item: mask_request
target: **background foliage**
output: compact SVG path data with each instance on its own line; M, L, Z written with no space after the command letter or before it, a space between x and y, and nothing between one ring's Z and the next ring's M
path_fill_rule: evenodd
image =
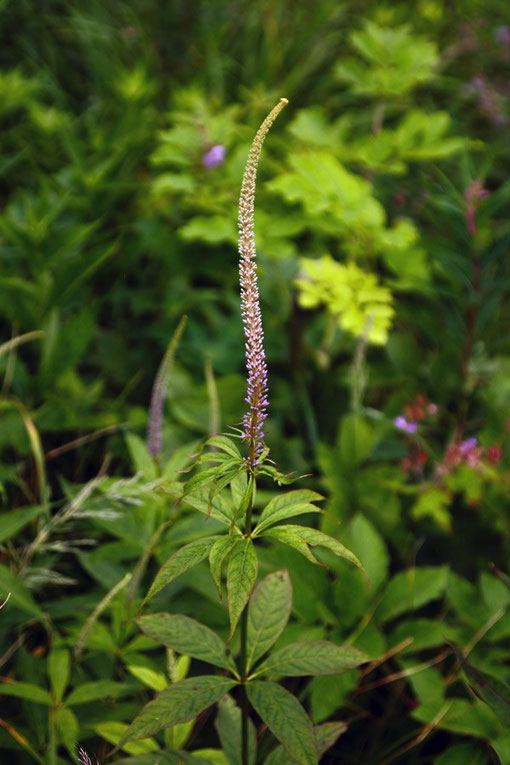
M338 677L291 681L315 724L339 718L348 726L323 763L480 763L510 760L509 726L468 689L446 639L461 647L476 667L505 681L509 674L508 514L510 401L508 165L510 29L504 0L402 3L316 1L80 2L5 0L0 5L0 116L3 139L0 160L0 369L1 595L12 593L0 616L1 693L12 697L0 716L0 747L14 763L75 761L77 741L102 760L152 693L195 672L195 660L162 651L135 624L139 603L158 566L178 547L204 534L204 517L153 488L156 481L176 482L203 438L240 421L244 394L244 364L237 281L236 208L242 171L254 131L272 104L285 95L290 103L267 141L257 196L256 226L261 297L270 375L271 409L266 431L271 453L283 472L311 473L303 484L328 496L319 527L349 545L366 566L371 581L338 559L314 568L291 551L264 547L262 574L287 566L295 593L292 620L280 643L300 638L346 640L374 657L373 663ZM154 606L191 615L228 636L228 617L205 567L198 566L155 597ZM202 750L203 762L236 764L225 736L228 700L218 713L217 734L200 723L177 725L160 737L126 744L124 756L167 748ZM168 388L163 452L156 462L146 453L145 431L152 384L170 338L184 313L189 317L174 360ZM219 162L205 160L215 145L226 149ZM260 751L272 748L266 733Z

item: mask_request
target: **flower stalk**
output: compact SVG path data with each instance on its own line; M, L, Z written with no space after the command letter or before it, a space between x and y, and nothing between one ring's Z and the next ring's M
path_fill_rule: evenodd
M264 140L273 122L288 102L286 98L282 98L263 121L252 143L242 183L239 206L239 244L240 266L241 310L244 328L247 372L247 394L245 400L248 406L248 410L243 417L243 438L248 442L248 467L253 471L263 450L263 425L267 416L268 398L267 367L263 343L264 336L261 317L255 259L256 255L254 227L254 205L257 169Z

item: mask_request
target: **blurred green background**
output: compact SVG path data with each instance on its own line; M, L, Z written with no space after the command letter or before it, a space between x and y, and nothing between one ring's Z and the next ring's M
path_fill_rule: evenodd
M95 604L131 569L162 522L177 512L161 497L147 497L147 482L178 471L201 438L238 422L244 409L244 344L239 313L236 208L247 150L259 123L281 96L290 100L264 145L256 202L256 237L271 400L266 433L272 456L283 470L313 474L308 483L328 496L325 530L349 541L371 574L372 590L356 573L336 563L329 575L304 573L290 553L286 562L295 578L296 628L338 635L379 656L413 633L415 645L388 674L430 659L447 636L464 646L488 637L475 659L489 671L505 678L510 644L509 593L490 565L508 572L508 526L510 398L509 215L510 19L506 0L390 2L327 0L207 0L57 1L3 0L0 4L0 327L0 488L5 510L0 559L6 588L22 599L5 616L4 652L23 638L0 672L44 685L46 676L33 659L56 645L72 646ZM316 722L336 714L354 723L338 743L342 763L486 763L489 740L503 762L510 762L510 738L497 719L446 672L432 667L406 681L357 697L358 671L342 686L316 680L301 689ZM156 464L145 454L144 439L152 385L166 348L183 314L189 316L169 379L162 454ZM39 715L15 708L11 722L46 762L68 762L73 749L65 718L52 739ZM190 582L195 600L186 608L216 626L224 616L204 584ZM187 513L151 549L157 560L198 531ZM116 677L118 656L97 641L98 656L73 679ZM33 762L33 754L4 728L2 742L16 763ZM100 734L91 711L77 722L82 739ZM111 476L80 500L81 516L68 508L98 474ZM114 722L126 721L143 696L113 713ZM43 638L30 620L42 620L42 611L52 618ZM123 503L123 521L107 518L115 502ZM412 571L413 597L398 589ZM51 531L26 556L47 523ZM444 711L445 699L454 698L454 714ZM54 608L66 593L70 610ZM429 724L432 734L412 743Z

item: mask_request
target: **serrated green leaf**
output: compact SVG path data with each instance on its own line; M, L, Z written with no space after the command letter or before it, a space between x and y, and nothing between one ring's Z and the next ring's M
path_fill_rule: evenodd
M267 529L261 536L269 536L295 549L303 555L307 560L315 565L324 566L315 557L310 550L307 543L290 529L288 525L283 525Z
M62 647L52 649L48 657L48 675L50 680L50 684L54 692L57 703L61 701L69 680L70 670L70 655L68 650Z
M317 562L308 549L309 556L295 544L285 540L284 535L289 539L293 539L297 538L308 547L308 545L319 546L325 547L337 556L346 559L362 570L364 570L363 566L357 557L341 543L334 538L318 530L302 526L294 525L288 525L269 529L263 533L278 538L297 549L314 562Z
M340 674L368 661L369 657L362 651L350 645L338 646L328 641L302 641L289 644L272 653L255 671L254 676L268 673L289 676Z
M267 528L287 518L306 513L317 513L324 512L310 503L325 499L322 495L310 490L295 490L273 498L264 509L258 521L256 528L254 532L254 536L259 534Z
M223 562L235 544L241 540L241 537L236 535L231 535L220 538L212 547L209 554L209 561L211 574L218 590L220 600L222 599L221 576Z
M230 765L238 765L242 761L241 750L241 710L236 704L230 695L227 694L218 704L218 712L216 717L215 726L219 736L222 748ZM257 748L256 733L253 723L249 720L248 724L249 742L248 747L249 765L254 765L256 760L256 752Z
M229 561L227 571L227 583L228 605L230 624L229 642L234 633L240 616L249 598L255 584L258 568L258 560L252 540L244 537L233 549Z
M206 441L206 445L222 451L234 458L242 461L242 456L237 446L233 440L222 434L213 436Z
M302 765L317 765L318 759L317 745L313 726L307 714L297 699L290 693L276 683L255 681L248 683L246 687L249 700L257 713L275 736L282 744L289 755Z
M321 725L314 726L315 733L319 758L334 744L341 734L347 730L347 725L342 722L329 722ZM288 765L289 757L283 746L278 745L265 760L264 765Z
M0 518L0 543L12 537L26 525L46 510L43 506L35 506L33 507L27 507L6 512L4 512Z
M191 720L203 710L217 701L235 685L235 681L217 676L206 676L188 678L172 685L163 691L144 707L131 724L119 746L121 748L129 741L149 737L168 727Z
M178 614L159 613L142 616L139 620L139 625L145 634L176 651L228 670L236 674L237 672L235 664L231 656L227 655L225 643L213 630L189 617Z
M225 497L219 491L213 492L211 488L203 487L199 487L189 494L182 497L182 501L189 505L203 514L207 517L211 517L230 527L233 520L233 509Z
M123 683L107 680L100 680L82 684L69 693L65 701L66 706L70 706L77 705L111 697L116 698L133 693L137 688L134 684Z
M292 607L292 585L288 571L284 569L267 575L256 587L250 599L248 615L247 638L247 670L265 653L270 649L283 632L291 613Z
M153 583L150 588L148 593L142 603L142 607L147 602L164 587L183 573L199 563L207 557L212 546L216 541L222 537L216 535L194 541L186 545L177 551L163 564L155 578Z
M34 684L23 682L18 682L2 681L0 684L0 695L6 695L26 699L41 704L52 706L54 702L50 693L46 690Z

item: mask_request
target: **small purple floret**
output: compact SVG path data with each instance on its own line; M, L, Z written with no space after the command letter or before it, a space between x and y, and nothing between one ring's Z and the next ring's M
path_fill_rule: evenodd
M225 160L226 154L226 147L222 145L214 145L211 149L204 154L202 160L204 167L211 169L217 166L222 164Z
M413 434L417 432L418 427L416 422L408 421L404 416L400 415L394 418L393 423L396 428L404 432L409 434Z
M477 439L475 437L471 437L464 440L460 443L459 448L462 455L466 455L467 454L477 447L478 443Z

